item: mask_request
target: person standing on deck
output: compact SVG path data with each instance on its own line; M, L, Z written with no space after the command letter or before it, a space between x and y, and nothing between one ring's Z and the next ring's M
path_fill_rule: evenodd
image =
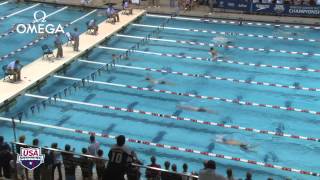
M74 28L74 32L72 34L72 38L74 42L73 46L73 50L75 51L79 51L79 43L80 35L78 31L78 28Z
M55 39L54 43L56 48L57 48L57 52L56 57L58 59L63 58L63 50L62 45L61 34L58 32L55 37Z

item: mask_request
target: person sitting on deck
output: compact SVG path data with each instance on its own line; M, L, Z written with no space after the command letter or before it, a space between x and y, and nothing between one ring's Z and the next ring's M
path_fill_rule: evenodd
M21 73L22 65L21 65L19 60L14 60L16 61L13 61L7 65L7 69L8 73L14 76L14 82L22 80L21 79Z
M98 34L98 30L99 28L96 22L96 19L91 19L88 23L88 29L92 29L93 30L93 34L96 35Z
M113 8L114 7L110 5L107 9L106 12L108 18L112 18L113 20L113 22L119 22L120 20L118 12Z
M128 15L132 15L133 13L133 9L129 7L129 0L123 0L122 5L124 12L124 14Z

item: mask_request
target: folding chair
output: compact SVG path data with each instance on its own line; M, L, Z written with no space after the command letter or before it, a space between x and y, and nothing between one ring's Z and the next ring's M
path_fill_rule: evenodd
M10 80L11 78L10 77L12 74L7 71L7 65L3 65L5 66L2 66L2 68L4 75L3 80L4 82L7 78L8 79Z
M124 1L122 14L127 15L132 15L132 10L133 12L132 8L129 7L129 3L127 0L125 3Z
M41 47L43 52L43 56L42 59L43 59L46 57L49 61L50 59L55 57L52 50L47 46L49 45L44 44L46 45L44 45Z
M86 22L87 28L87 34L94 34L94 30L95 31L93 27L89 25L90 21L88 21Z

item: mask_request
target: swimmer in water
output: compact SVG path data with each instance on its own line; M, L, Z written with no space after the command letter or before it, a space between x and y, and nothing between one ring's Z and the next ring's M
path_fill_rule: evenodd
M174 83L166 82L168 81L158 79L154 79L150 77L147 77L144 79L152 84L156 84L169 85L176 85Z
M224 144L229 145L235 146L239 146L241 150L246 151L253 151L252 148L254 147L250 147L248 144L235 140L231 139L227 139L225 136L221 135L222 136L216 136L215 142Z
M204 112L212 114L217 114L217 113L207 108L201 107L197 107L189 105L177 105L176 108L179 109L193 111L200 112Z
M211 46L209 54L210 52L211 55L211 59L215 61L217 60L218 56L218 52L212 47Z

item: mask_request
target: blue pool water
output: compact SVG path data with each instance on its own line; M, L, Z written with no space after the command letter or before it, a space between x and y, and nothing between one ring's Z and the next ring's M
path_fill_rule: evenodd
M34 18L34 13L39 10L45 11L47 15L55 13L51 16L47 17L45 24L53 24L56 28L60 23L62 26L76 20L81 17L84 16L90 12L90 10L82 10L71 7L69 7L61 11L60 10L66 6L55 6L44 4L40 4L40 5L11 17L7 19L0 22L1 35L11 30L15 24L19 24L22 23L27 24L33 22ZM51 34L47 39L43 40L31 47L21 52L16 53L14 56L11 56L0 61L0 66L6 65L15 59L19 59L24 66L39 58L43 55L42 54L41 46L45 44L49 45L50 48L54 48L54 38ZM26 34L14 33L0 38L0 57L10 54L13 51L26 45L32 41L38 38L35 33ZM84 32L86 29L85 23L91 19L96 18L100 23L103 19L103 16L98 16L98 11L95 13L93 13L75 22L75 23L64 29L65 32L72 32L75 27L78 27L80 32ZM0 17L3 17L24 9L31 6L36 4L19 4L9 3L4 5L0 6ZM63 37L63 41L67 41L67 39ZM0 75L3 76L3 72L1 71ZM60 11L56 13L56 11Z
M317 111L319 104L318 92L282 88L193 77L180 76L175 74L154 72L136 69L117 67L109 71L103 72L94 79L102 84L92 83L76 90L71 88L72 93L62 98L101 105L108 105L165 114L172 114L182 117L272 131L281 131L285 133L318 138L320 118L316 115L270 108L247 106L232 103L146 91L141 91L118 86L119 84L158 89L207 96L234 99L258 103L292 107ZM46 108L41 107L32 114L29 108L43 100L35 97L20 96L8 112L2 112L1 117L13 117L19 112L28 112L28 116L22 120L63 127L114 135L124 134L130 138L236 157L319 173L319 157L320 147L318 142L261 134L233 129L229 129L158 117L127 112L123 112L85 105L62 102L47 104ZM200 61L184 58L160 56L136 52L131 53L128 60L117 61L117 65L125 65L130 67L151 68L195 74L202 74L221 77L289 85L298 84L304 87L317 88L318 73L261 67L256 67L218 62ZM319 65L318 57L269 52L242 51L235 49L216 48L221 55L230 60L260 64L270 64L280 66L300 67L318 69ZM283 36L291 32L297 32L296 38L319 39L317 30L279 28L251 26L241 26L222 24L214 24L192 21L171 19L166 27L203 29L219 31L249 33ZM59 142L60 147L71 143L79 153L81 148L88 145L88 136L66 131L21 124L17 124L17 135L27 135L27 144L34 138L39 138L43 145L48 145L52 142ZM146 165L151 155L156 155L160 164L167 160L177 163L180 171L183 163L188 163L191 170L199 170L202 166L202 162L210 157L195 154L164 149L139 144L127 143L135 151ZM287 172L239 162L216 158L212 158L218 163L218 172L224 174L228 167L232 168L236 177L244 177L247 171L252 171L255 179L265 179L269 176L279 180L288 177L295 179L318 179L315 177ZM237 46L318 53L319 44L315 42L276 40L236 36L226 36ZM179 54L195 57L209 58L209 47L158 41L149 41L139 47L138 51ZM183 40L211 43L216 35L205 33L163 29L153 37L162 39ZM73 86L74 80L51 77L37 90L33 90L27 93L50 97L67 87ZM102 67L102 65L77 61L58 75L65 77L82 78ZM102 49L97 47L91 51L89 55L80 59L97 62L110 63L112 54L122 55L123 51ZM114 36L100 46L129 49L140 40L132 38ZM238 146L224 145L214 141L218 135L246 143L253 147L251 152L242 151ZM134 36L145 36L155 29L130 25L118 34ZM17 56L26 57L24 63L29 63L34 59L41 56L40 46L28 49ZM203 107L213 110L215 114L195 112L177 109L179 105ZM165 19L145 16L135 23L150 25L160 25ZM11 123L0 121L1 134L5 135L7 139L12 139ZM63 17L62 13L71 14L66 18L75 19L86 13L75 10L66 10L56 15ZM106 153L115 140L97 137ZM148 76L157 79L168 81L169 85L151 84L144 79ZM21 35L21 40L30 41L30 35ZM16 34L6 38L20 41ZM17 42L12 42L10 46L11 50L15 49ZM50 11L55 11L55 7L44 5ZM61 19L57 18L55 23L60 23Z

